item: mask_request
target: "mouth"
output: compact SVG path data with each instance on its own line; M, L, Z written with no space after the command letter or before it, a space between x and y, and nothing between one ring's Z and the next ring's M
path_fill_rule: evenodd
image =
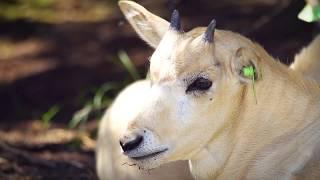
M164 149L159 151L157 151L150 153L142 155L136 156L131 156L130 158L134 160L139 161L152 158L164 153L169 149L167 148Z

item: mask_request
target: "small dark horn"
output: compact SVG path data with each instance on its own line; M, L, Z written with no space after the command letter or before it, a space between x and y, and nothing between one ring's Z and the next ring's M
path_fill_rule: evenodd
M178 10L174 10L172 14L171 19L170 28L176 31L181 31L180 15L179 14Z
M213 42L214 38L214 33L216 25L216 23L215 19L213 19L208 26L204 34L204 41L211 43Z

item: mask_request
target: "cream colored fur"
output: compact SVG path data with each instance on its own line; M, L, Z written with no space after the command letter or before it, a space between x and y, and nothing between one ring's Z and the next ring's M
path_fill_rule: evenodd
M263 48L238 34L226 31L216 30L213 44L204 43L202 38L204 29L199 28L183 34L169 30L164 35L151 58L150 72L152 84L151 92L135 120L130 123L125 133L127 137L134 133L144 131L145 142L135 150L125 153L129 157L142 157L159 149L165 149L164 153L150 159L137 160L131 159L131 161L144 168L153 168L166 163L178 160L189 160L192 174L198 179L276 179L319 178L319 169L320 165L318 160L320 135L319 119L320 97L319 87L314 82L304 79L300 74L289 69L269 56ZM213 86L205 93L187 94L184 90L192 79L200 76L213 80ZM255 83L256 100L254 94L251 81L241 76L240 72L241 66L254 65L257 71L257 79ZM146 10L131 2L121 1L120 5L125 14L133 10L137 16L143 16ZM132 19L127 17L130 23L137 23Z
M150 89L150 83L147 79L142 81L137 81L126 88L119 94L110 108L106 112L101 121L99 129L97 147L96 151L97 171L100 180L106 180L110 179L115 180L145 180L149 179L156 180L175 180L179 179L184 180L193 179L188 168L188 163L185 161L171 163L150 171L140 170L135 166L129 166L130 162L121 152L119 141L120 135L124 132L131 120L134 120L137 112L144 101L145 95ZM122 165L127 162L129 164Z
M295 58L294 62L290 67L302 73L306 76L319 82L320 82L320 35L318 35L311 43L308 47L304 48L300 53L295 56Z
M97 172L100 179L115 179L119 180L126 179L134 179L138 180L149 179L191 179L191 176L187 167L187 162L183 162L173 163L152 171L148 173L143 171L137 171L135 166L131 167L127 165L121 165L125 162L130 162L121 153L120 147L118 141L123 132L130 121L134 120L137 112L140 107L139 103L144 102L145 94L148 90L149 92L150 84L149 80L145 80L141 81L138 81L130 85L121 92L117 97L115 101L102 118L99 129L97 148L96 153L97 151ZM309 46L305 47L303 51L297 55L295 61L291 64L290 68L292 68L296 71L300 71L303 69L302 73L309 78L317 77L320 73L320 67L314 69L313 64L318 63L319 52L315 50L320 41L318 36ZM320 83L320 79L315 78L319 84ZM311 52L307 49L313 50ZM130 109L130 112L126 111ZM309 51L309 53L305 52Z
M319 149L320 145L320 91L318 85L312 80L307 80L299 73L289 69L272 58L263 48L238 34L221 30L215 31L213 44L203 42L204 28L198 28L183 34L170 30L162 31L169 28L167 23L156 22L160 19L134 2L120 1L120 6L129 21L135 28L143 39L157 47L150 61L150 74L152 85L150 89L136 114L135 118L129 122L127 128L123 134L129 136L135 133L140 133L144 135L144 140L138 148L126 153L131 162L145 169L154 168L167 163L179 160L189 160L191 172L198 179L319 179L320 175ZM194 79L200 76L212 80L213 84L211 88L205 92L186 93L185 89ZM257 79L255 83L255 98L252 86L252 80L244 78L240 72L242 66L254 65L257 71ZM132 157L143 157L160 149L165 151L154 157L135 161ZM156 34L157 38L150 38L150 34ZM134 24L144 24L143 28L138 26Z

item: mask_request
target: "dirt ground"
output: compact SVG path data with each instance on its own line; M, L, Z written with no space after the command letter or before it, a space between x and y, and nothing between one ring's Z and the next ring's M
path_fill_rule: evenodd
M152 49L139 39L117 9L113 15L103 20L92 22L74 22L44 23L22 19L14 21L0 20L0 27L0 130L0 179L96 179L94 154L95 140L98 124L98 118L90 118L88 122L75 129L68 129L67 125L75 111L82 107L82 98L90 96L90 90L94 87L98 87L107 82L120 82L128 80L128 74L119 62L117 55L119 50L125 50L143 75L148 67L146 59L152 54ZM304 5L303 1L294 0L272 1L246 1L240 2L218 0L214 3L208 0L192 1L193 0L165 1L140 1L150 10L168 19L172 8L177 7L180 11L184 29L188 30L196 26L205 26L214 16L220 29L227 29L238 32L256 41L262 45L275 57L288 64L301 47L307 44L319 30L316 24L305 23L295 18ZM51 107L58 103L62 108L49 127L41 122L41 116Z

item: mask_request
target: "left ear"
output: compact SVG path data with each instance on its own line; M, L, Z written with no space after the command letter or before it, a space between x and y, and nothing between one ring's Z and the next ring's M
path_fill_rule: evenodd
M260 77L259 58L252 50L242 47L238 49L237 49L231 61L231 64L232 72L235 76L239 78L240 82L247 83L251 83L254 77L254 81L256 81L260 80L261 76Z
M118 2L119 5L121 10L127 19L134 29L142 39L154 48L156 48L167 30L169 29L169 22L154 14L153 14L140 5L132 1L122 0Z

